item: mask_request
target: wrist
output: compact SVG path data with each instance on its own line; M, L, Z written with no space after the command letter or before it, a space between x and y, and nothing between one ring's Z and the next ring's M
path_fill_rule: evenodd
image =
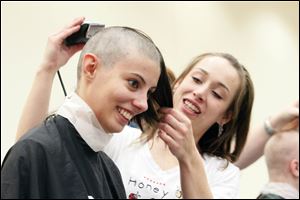
M35 77L39 79L47 80L47 79L51 80L54 79L55 75L56 75L56 71L54 70L47 69L41 66L36 72L36 73Z
M54 66L54 64L48 63L44 63L40 64L40 65L37 71L38 74L42 74L55 75L55 74L57 71L57 67Z
M271 136L277 132L278 132L271 123L270 118L267 118L264 122L264 129L266 133L270 136Z
M187 156L183 157L185 158L181 160L179 160L179 165L187 167L187 168L198 165L200 161L202 164L203 160L203 159L198 150L197 149L191 153Z

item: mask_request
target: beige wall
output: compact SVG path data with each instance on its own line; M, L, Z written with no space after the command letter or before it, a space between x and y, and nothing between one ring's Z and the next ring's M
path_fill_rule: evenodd
M299 2L160 2L82 2L46 3L36 2L22 3L1 1L1 162L9 148L14 142L14 136L23 105L30 89L35 71L41 60L48 35L57 31L76 16L84 16L88 19L104 23L108 26L115 25L131 26L142 30L152 37L160 48L165 58L167 65L171 67L177 75L182 71L184 67L194 56L207 51L221 51L233 54L247 67L251 74L255 85L256 93L252 120L253 124L259 123L270 114L292 102L299 97ZM262 159L242 172L240 198L255 198L260 189L267 180L266 169ZM76 54L61 71L68 92L73 91L76 81L76 66L79 54ZM62 90L56 77L51 99L51 110L56 109L64 99Z

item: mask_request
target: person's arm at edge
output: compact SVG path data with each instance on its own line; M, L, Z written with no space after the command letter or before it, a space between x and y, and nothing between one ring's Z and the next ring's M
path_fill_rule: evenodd
M50 98L53 80L55 75L55 71L45 71L43 65L37 72L35 76L33 84L28 97L24 106L19 122L16 135L16 141L26 132L31 128L42 122L45 117L47 116Z
M250 131L246 144L239 158L234 164L240 168L241 170L244 169L253 163L263 155L264 148L266 143L271 136L267 133L263 122L260 125ZM299 126L299 101L297 100L293 105L282 111L270 117L269 120L270 124L276 132L279 132L293 129Z
M83 48L82 44L70 47L66 47L63 42L66 37L79 30L80 26L84 21L84 17L80 17L75 19L67 26L61 31L49 37L47 46L43 61L36 73L31 90L24 106L19 122L16 134L16 141L30 129L42 122L47 115L48 111L53 80L58 69L62 66L68 61L70 57Z

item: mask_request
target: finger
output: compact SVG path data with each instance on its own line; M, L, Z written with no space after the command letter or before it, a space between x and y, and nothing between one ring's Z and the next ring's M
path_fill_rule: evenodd
M70 28L74 26L80 25L84 22L85 18L86 17L81 16L81 17L76 18L69 24L64 27L66 28Z
M172 127L175 130L181 133L182 134L184 134L189 128L189 123L187 122L181 122L177 120L178 119L173 116L174 115L169 114L165 114L161 119L160 121L161 123L165 123Z
M62 41L64 40L69 36L76 32L80 29L80 26L78 25L76 26L75 26L71 28L66 29L54 35L53 37L60 42L64 42Z
M173 108L161 108L157 111L159 111L159 113L166 114L171 114L173 116L180 122L186 123L186 122L190 121L188 117L187 117L182 113L177 110L176 110Z
M83 49L83 48L85 44L77 44L69 47L69 51L68 52L70 57L76 53L77 52Z
M297 128L298 126L299 128L299 121L300 120L296 119L292 121L291 122L286 124L287 125L284 125L280 131L283 131L281 132L286 131L293 130Z
M178 141L182 139L182 137L179 132L173 129L169 124L165 123L159 123L158 126L159 129L164 132L173 139L173 140Z
M71 24L65 26L62 30L54 34L54 36L57 36L65 32L66 31L70 31L72 32L68 35L66 36L68 36L75 32L79 30L80 26L84 21L85 18L83 17L79 17L75 19L70 23Z
M73 47L77 50L75 51L82 50L85 45L85 43L81 43L79 44L73 45Z
M168 134L163 131L160 130L158 133L159 137L170 147L168 148L174 148L179 149L176 147L178 147L177 143L173 140L173 138L168 135Z
M295 118L299 117L299 108L297 107L298 108L294 107L292 109L291 107L288 111L288 115L289 117L294 119Z

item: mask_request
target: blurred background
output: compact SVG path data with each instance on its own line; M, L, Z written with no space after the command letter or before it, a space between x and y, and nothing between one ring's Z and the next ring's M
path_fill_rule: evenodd
M117 25L134 27L140 29L149 35L160 49L165 59L167 66L171 68L176 75L180 74L193 57L205 52L226 52L234 55L250 71L255 87L255 98L251 126L261 123L265 118L290 104L299 97L299 1L253 2L179 2L61 2L9 2L1 1L1 163L9 148L14 144L16 129L21 112L30 89L36 71L41 61L48 36L58 31L75 18L79 16L85 16L87 20L103 23L107 26ZM268 180L267 172L263 157L254 164L242 171L240 198L256 198L260 190ZM75 89L76 81L76 69L79 52L60 70L68 94ZM57 76L52 91L50 110L56 110L65 98Z

